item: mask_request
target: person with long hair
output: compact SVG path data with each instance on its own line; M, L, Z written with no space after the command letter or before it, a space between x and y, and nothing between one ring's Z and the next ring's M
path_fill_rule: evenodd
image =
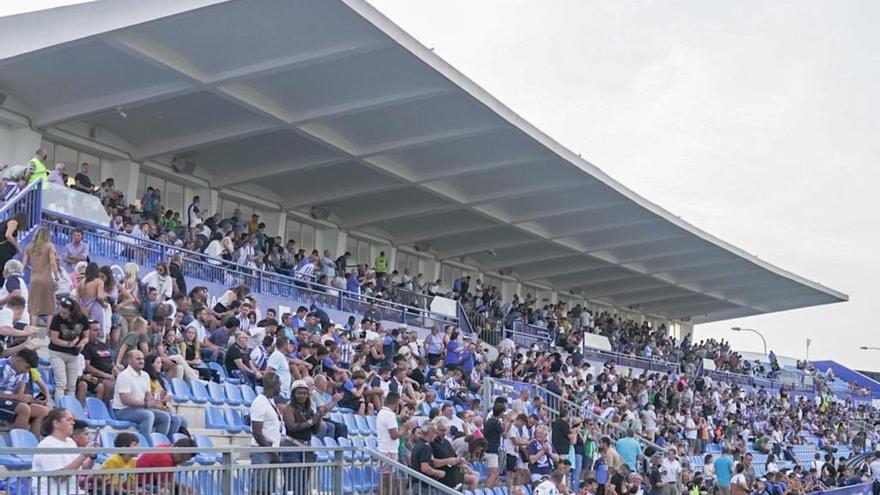
M77 449L78 445L72 437L77 423L72 413L64 408L55 408L50 411L43 420L42 431L43 438L37 446L37 450L42 449L54 449L58 448ZM72 452L61 454L45 454L37 453L33 455L32 464L32 471L39 472L86 469L90 468L93 463L93 457L89 454L77 454ZM31 482L31 493L39 495L66 495L79 493L76 476L54 476L48 473L46 476L32 477Z
M106 284L101 275L100 269L97 263L92 262L87 264L85 275L85 280L81 282L77 290L77 297L84 313L92 320L97 321L100 325L102 332L102 340L106 339L107 335L104 331L104 309L107 305L105 289Z
M108 266L104 265L99 268L100 276L104 283L104 292L105 296L104 315L102 321L103 326L102 332L107 335L111 345L115 347L119 340L122 323L122 318L116 311L116 304L120 297L119 283L117 285L112 269Z
M47 227L39 227L30 245L26 248L22 264L26 267L30 266L30 294L28 300L28 307L31 323L37 326L37 317L41 315L51 315L55 309L55 299L54 295L55 285L54 275L58 272L59 268L56 262L56 250L49 237L49 231Z
M127 262L123 267L123 272L124 276L122 282L116 285L119 291L119 297L116 305L118 313L122 316L122 338L128 332L134 319L140 316L141 303L139 285L139 268L137 264L132 262Z
M158 355L153 354L145 358L144 370L150 378L150 390L155 399L155 407L151 408L154 411L158 410L167 413L171 418L169 430L169 437L181 429L187 429L188 425L186 419L176 413L172 407L172 396L165 388L162 381L162 362Z
M18 233L27 229L27 216L25 212L18 212L8 219L0 223L0 236L3 236L0 240L0 266L5 266L5 263L16 256L21 250L18 240ZM0 282L3 282L1 275Z
M65 395L74 395L78 378L81 374L80 354L88 341L89 320L83 315L80 307L72 298L62 298L59 302L59 312L52 317L49 326L49 359L54 372L56 389L55 390L55 400L59 401Z
M329 411L326 405L313 411L311 397L311 392L306 382L301 379L292 384L293 393L291 403L283 409L282 415L287 435L295 445L310 446L312 436L318 434L322 426L322 419ZM294 469L291 477L294 486L287 489L293 489L293 493L306 493L310 482L310 473L308 468ZM316 455L312 452L292 452L284 455L283 462L300 463L312 463L316 461Z

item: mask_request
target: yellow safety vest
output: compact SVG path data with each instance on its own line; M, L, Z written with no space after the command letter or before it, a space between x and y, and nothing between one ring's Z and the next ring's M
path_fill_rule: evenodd
M32 165L33 171L30 177L29 184L41 179L46 181L48 177L48 171L45 166L38 158L34 157L29 161L29 165Z

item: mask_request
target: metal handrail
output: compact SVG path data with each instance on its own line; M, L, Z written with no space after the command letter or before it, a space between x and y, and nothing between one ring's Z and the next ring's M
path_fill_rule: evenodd
M350 292L285 275L280 273L266 271L223 260L217 260L201 253L163 244L152 240L139 238L127 233L113 231L105 226L53 212L49 216L66 220L78 226L82 225L99 232L103 232L131 247L155 253L159 259L168 260L173 253L179 253L185 257L186 262L198 264L210 270L221 270L232 278L249 277L254 281L256 290L261 290L260 286L264 280L268 283L281 285L294 289L323 295L338 294L338 305L342 306L344 301L354 301L367 304L376 304L381 309L399 314L402 322L406 323L407 315L423 315L428 319L458 324L457 318L432 312L430 310L404 305L387 300ZM58 228L76 228L47 219L43 223Z

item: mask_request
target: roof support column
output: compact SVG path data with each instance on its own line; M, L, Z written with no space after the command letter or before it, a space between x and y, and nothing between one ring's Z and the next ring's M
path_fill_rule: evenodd
M29 160L34 157L36 150L40 147L42 138L41 134L25 127L10 127L0 126L0 164L17 165L26 165ZM54 167L54 164L45 164L51 171Z

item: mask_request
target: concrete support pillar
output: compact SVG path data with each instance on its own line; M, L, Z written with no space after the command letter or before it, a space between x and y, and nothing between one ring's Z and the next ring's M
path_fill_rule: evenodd
M42 138L40 133L33 131L28 128L14 127L4 125L0 125L0 165L26 165L29 160L34 157L35 152L40 146ZM52 166L47 163L47 167Z
M281 237L282 239L286 238L287 213L286 211L282 211L278 213L278 223L277 230L271 231L269 232L273 235Z

